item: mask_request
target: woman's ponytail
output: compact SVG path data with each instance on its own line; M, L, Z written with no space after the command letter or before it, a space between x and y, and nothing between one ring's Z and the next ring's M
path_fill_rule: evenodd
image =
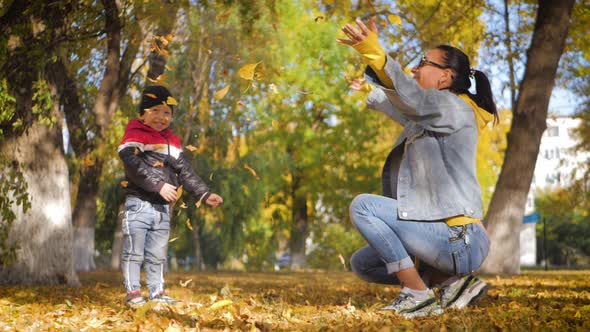
M478 70L473 70L473 76L475 81L476 89L476 95L470 94L471 98L475 101L477 105L490 113L494 115L494 124L497 124L499 122L499 118L496 106L493 97L490 83L486 75L482 72Z

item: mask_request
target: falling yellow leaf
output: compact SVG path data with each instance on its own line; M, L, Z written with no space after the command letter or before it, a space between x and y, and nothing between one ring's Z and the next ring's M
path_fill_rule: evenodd
M178 103L175 98L171 97L173 96L168 96L166 102L167 105L174 106L178 105Z
M163 38L167 40L168 42L172 42L174 37L176 36L172 33L170 33L168 34L163 36Z
M153 167L164 167L164 166L163 162L159 161L156 161L153 165Z
M83 165L86 167L90 167L95 165L94 159L91 155L87 155L84 159L83 161Z
M192 231L193 231L193 228L191 224L190 219L187 219L185 223L188 229Z
M181 197L183 193L183 187L181 184L177 189L177 198L175 199L179 200Z
M193 152L197 151L197 148L191 145L187 145L185 148L190 151Z
M214 172L212 172L209 177L209 180L212 181L213 179Z
M185 209L187 208L187 206L183 201L180 206L180 208Z
M214 98L216 100L220 100L224 98L228 92L230 87L229 85L228 85L215 93Z
M344 267L345 269L346 267L346 265L344 257L340 254L338 255L341 262Z
M177 240L179 237L175 237L171 239L170 238L169 243L171 243Z
M233 301L228 299L224 299L226 300L221 300L216 302L210 306L210 309L216 310L217 309L233 304Z
M128 184L128 181L121 181L120 183L123 188L127 188Z
M254 80L254 78L256 67L262 62L258 62L258 63L251 64L247 64L241 67L238 71L238 75L242 78L248 80Z
M145 96L155 99L159 98L154 94L148 93L147 93L146 92Z
M192 280L193 279L187 279L189 280L182 282L184 281L179 281L179 282L182 288L183 287L187 287L190 282L191 284Z
M391 14L387 16L388 19L391 23L396 25L400 25L402 22L401 18L397 15L393 14Z
M256 172L256 171L246 164L245 163L243 167L247 170L258 180L259 178Z

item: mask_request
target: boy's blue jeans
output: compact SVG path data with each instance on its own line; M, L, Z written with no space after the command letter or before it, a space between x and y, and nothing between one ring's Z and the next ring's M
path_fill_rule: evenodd
M122 229L124 234L121 266L124 278L124 284L127 292L140 289L140 270L143 263L146 273L146 281L150 295L155 295L164 289L164 274L170 229L169 205L152 204L133 196L127 196L125 203L125 215L123 219Z
M351 268L361 278L370 282L390 284L400 284L394 273L415 266L410 256L417 257L430 267L448 274L460 276L469 274L479 268L488 254L490 242L484 229L478 224L450 227L442 221L408 221L398 219L397 206L397 200L386 197L368 194L361 194L354 199L350 206L350 215L353 223L366 240L369 245L358 250L351 258Z

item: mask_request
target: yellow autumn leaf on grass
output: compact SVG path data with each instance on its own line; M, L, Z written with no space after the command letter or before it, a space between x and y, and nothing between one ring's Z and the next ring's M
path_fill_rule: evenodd
M190 282L191 284L192 280L193 279L189 279L187 280L183 282L184 281L179 281L179 282L182 288L183 287L187 287Z
M391 14L387 16L388 19L392 24L399 25L402 23L401 19L398 15L392 14Z
M228 92L230 87L228 84L227 86L226 86L215 93L214 98L216 100L220 100L224 98Z
M128 186L128 181L122 181L120 182L122 187L125 188Z
M189 145L185 146L186 149L192 152L194 152L198 149L197 148L191 145Z
M228 299L224 299L226 300L221 300L216 302L210 306L210 309L216 310L217 309L233 304L233 301Z
M193 228L191 224L190 219L187 219L185 223L188 229L192 231L193 231Z
M245 163L243 167L247 170L258 180L259 178L256 172L256 171L246 164Z
M345 269L346 267L346 265L344 257L340 254L338 255L341 262L344 267Z
M164 166L163 162L159 161L156 161L153 165L153 167L164 167Z
M239 69L237 74L242 78L248 80L254 80L254 78L256 67L262 62L258 62L258 63L251 64L247 64L243 66Z

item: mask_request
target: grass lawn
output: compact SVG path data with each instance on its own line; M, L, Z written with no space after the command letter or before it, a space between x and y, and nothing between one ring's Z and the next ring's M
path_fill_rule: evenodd
M168 294L184 302L173 306L154 306L150 304L136 310L125 307L121 274L117 272L97 272L80 274L82 288L52 287L0 286L0 331L37 331L44 330L93 331L115 330L144 331L226 330L273 331L277 330L320 331L328 330L345 331L374 331L409 330L440 331L468 330L483 331L496 330L535 331L556 330L590 331L590 271L526 271L523 275L511 277L482 277L492 286L487 295L477 305L461 311L447 311L443 316L406 320L390 312L380 312L378 308L390 303L398 294L399 288L365 283L351 273L339 272L263 273L212 272L204 273L171 273L167 275Z

